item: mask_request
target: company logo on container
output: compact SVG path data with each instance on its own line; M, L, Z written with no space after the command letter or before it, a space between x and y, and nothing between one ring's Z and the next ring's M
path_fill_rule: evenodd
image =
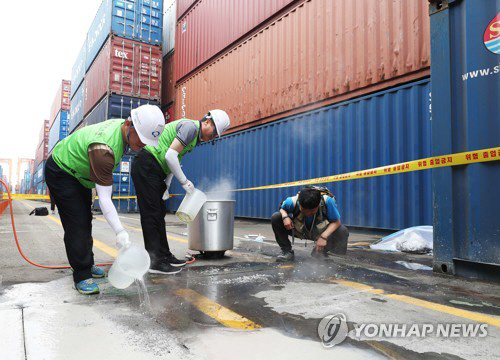
M484 33L483 40L486 47L489 51L496 54L500 54L500 13L497 14L491 21L488 25Z
M115 49L115 56L119 58L126 59L128 59L128 56L126 52L125 51L121 51L117 49Z

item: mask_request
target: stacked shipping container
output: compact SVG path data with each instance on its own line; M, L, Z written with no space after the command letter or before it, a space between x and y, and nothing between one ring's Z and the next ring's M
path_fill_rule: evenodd
M429 23L426 2L385 1L377 2L362 0L345 2L340 0L312 0L304 1L236 45L207 65L198 69L196 61L189 62L187 69L179 48L182 36L177 28L175 72L176 79L188 72L192 74L176 84L176 116L199 118L210 108L221 108L227 110L231 118L233 131L274 120L294 113L301 112L420 78L429 75ZM188 53L196 52L199 38L194 38L184 43ZM203 22L205 13L196 13L198 7L194 7L186 16L196 17L198 22Z
M61 110L58 114L51 127L49 133L49 142L48 149L50 154L57 143L68 135L69 126L69 122L70 112Z
M108 117L96 118L95 108L104 102L115 103L114 95L123 95L129 97L138 97L131 102L135 104L154 103L160 99L161 91L161 53L162 31L162 11L163 5L162 1L142 0L131 3L118 0L103 0L94 20L90 27L83 47L73 67L73 77L75 81L74 91L72 95L72 110L69 131L72 132L81 125L103 121L116 116L128 117L131 108L126 106L118 111L118 115L113 115ZM107 112L98 111L97 114L102 114L107 116ZM85 119L92 113L92 119Z
M70 111L70 96L71 82L67 80L62 80L60 87L59 87L51 108L51 119L49 123L49 133L48 150L50 154L57 143L68 135Z
M116 94L145 99L160 100L161 62L161 47L155 46L117 37L112 35L101 50L85 77L84 114L87 115L103 97Z
M225 109L231 117L231 134L216 141L214 146L200 146L185 158L185 172L194 179L209 179L215 182L228 175L237 189L241 188L318 177L411 160L430 155L429 81L424 79L429 76L430 56L428 5L424 2L352 0L318 0L233 2L229 1L177 1L176 43L172 61L175 95L162 94L162 108L174 103L176 118L185 117L199 119L211 108ZM430 224L432 215L430 173L420 173L328 184L337 196L344 223L357 226L396 229L414 225ZM236 215L268 219L284 198L297 192L297 188L237 193ZM170 210L176 210L180 202L176 198L169 203ZM250 130L240 131L260 124L267 124ZM215 160L206 165L207 156Z
M86 38L82 47L72 68L71 85L71 100L70 113L69 126L68 130L70 134L81 122L83 120L84 110L83 106L84 92L85 89L83 84L85 72L86 48L87 41Z
M40 132L39 137L39 141L35 155L32 185L32 193L42 194L45 187L44 178L44 169L45 161L48 157L49 149L48 151L49 141L49 120L44 120Z

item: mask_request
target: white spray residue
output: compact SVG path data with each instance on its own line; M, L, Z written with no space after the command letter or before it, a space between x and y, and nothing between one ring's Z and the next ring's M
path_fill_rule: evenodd
M234 200L234 194L233 190L235 189L235 185L232 179L224 178L211 184L207 188L206 193L208 201L217 201Z

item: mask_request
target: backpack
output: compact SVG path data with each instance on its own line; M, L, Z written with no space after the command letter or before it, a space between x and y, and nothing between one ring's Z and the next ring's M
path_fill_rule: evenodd
M41 216L45 216L49 215L48 209L45 207L37 207L31 211L29 215Z

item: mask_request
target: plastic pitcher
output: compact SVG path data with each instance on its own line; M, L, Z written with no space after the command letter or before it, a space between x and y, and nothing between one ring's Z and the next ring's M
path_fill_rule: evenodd
M116 259L109 271L108 276L109 281L115 288L124 289L131 285L135 279L141 279L150 267L150 258L148 253L144 248L134 245L132 245L127 248L120 250Z
M207 196L201 191L195 188L191 194L187 193L180 205L175 215L182 221L186 223L192 222L204 204L207 200Z

